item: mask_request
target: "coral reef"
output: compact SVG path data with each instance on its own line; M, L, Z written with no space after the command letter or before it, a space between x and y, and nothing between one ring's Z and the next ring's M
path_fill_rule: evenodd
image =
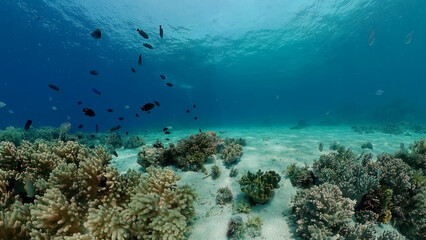
M304 239L326 239L339 232L350 220L354 213L353 210L356 202L348 198L343 197L339 188L335 185L326 183L324 184L307 189L300 190L292 200L292 207L298 226L297 231Z
M274 193L274 189L279 187L278 183L280 182L281 178L278 174L271 170L264 173L259 169L257 173L253 174L250 171L239 180L241 191L245 193L245 195L250 202L254 205L258 203L263 204L267 203L272 197Z
M221 205L225 205L232 202L233 198L233 195L230 188L228 187L222 187L217 191L216 202L217 204Z
M113 149L121 148L123 146L123 142L120 136L121 135L119 135L115 133L110 133L112 134L109 134L106 140L106 144L112 148Z
M384 231L382 235L377 238L377 240L405 240L406 238L400 235L395 231Z
M9 127L8 127L4 130L0 131L0 141L10 142L14 144L15 146L19 146L24 138L24 133L22 129L17 129L11 126Z
M251 205L250 204L243 201L242 201L238 202L239 203L233 205L233 209L235 212L242 213L251 213L252 209Z
M237 162L243 155L243 146L235 143L231 143L227 145L226 146L221 152L221 157L225 162L226 164L231 165Z
M253 238L261 236L261 229L263 224L262 219L260 216L253 216L249 218L248 219L246 223L246 230L249 236Z
M364 224L357 223L353 226L347 228L347 231L342 231L338 239L345 240L360 240L375 239L375 233L376 233L374 225L368 222Z
M287 166L286 174L290 179L291 183L296 187L308 188L314 184L315 178L313 173L305 163L305 167L300 167L295 164L291 164Z
M224 138L223 141L224 145L227 146L231 144L237 144L243 146L243 147L247 145L247 143L245 139L241 138Z
M132 136L130 137L125 139L123 145L124 149L134 149L143 146L145 143L142 137L136 136Z
M361 145L361 149L368 149L373 150L373 146L371 142L366 142Z
M213 165L215 166L212 166L211 170L211 174L210 174L212 178L212 179L216 179L220 177L221 173L221 170L219 166L217 165Z
M232 178L237 176L238 174L238 169L233 167L232 167L230 171L229 176L232 177Z
M244 223L241 217L239 216L232 216L228 224L227 233L227 237L230 239L244 239L245 230Z

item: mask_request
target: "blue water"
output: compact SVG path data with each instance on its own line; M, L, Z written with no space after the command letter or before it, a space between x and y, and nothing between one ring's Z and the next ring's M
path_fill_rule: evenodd
M295 124L299 119L314 123L378 123L408 121L424 122L426 118L425 98L426 90L426 1L412 0L293 1L289 0L256 1L238 0L170 1L122 0L118 1L84 0L65 1L59 0L2 0L0 4L0 100L8 105L0 109L0 128L12 125L22 128L28 118L33 120L33 126L57 126L68 121L75 127L84 123L86 131L93 131L97 122L103 132L119 123L126 130L169 125L194 127L215 126ZM143 113L139 107L155 100L161 103L151 114ZM90 118L81 113L84 106L95 110L96 117ZM89 35L96 28L102 29L102 38L98 41ZM151 37L146 41L135 30L140 27ZM54 84L61 88L60 93L48 88L47 84ZM164 39L159 38L158 27L161 23L164 29ZM369 36L375 31L375 43L369 46ZM137 66L138 54L142 54L143 66ZM142 47L143 42L153 44L153 50ZM102 92L102 97L92 93L92 87ZM98 76L89 75L90 70L100 71ZM160 79L159 74L166 74L167 81ZM107 113L106 108L114 108L114 113ZM165 86L165 82L173 83L174 87ZM411 42L406 36L413 32ZM136 68L136 73L131 73L131 67ZM84 102L80 107L76 101ZM377 95L379 89L384 93Z

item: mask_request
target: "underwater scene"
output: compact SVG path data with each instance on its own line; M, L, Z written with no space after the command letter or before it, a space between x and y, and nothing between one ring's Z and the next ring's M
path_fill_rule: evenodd
M278 240L294 239L341 240L425 240L426 234L426 0L202 0L68 0L1 0L0 6L0 240L137 240L230 240L249 239Z

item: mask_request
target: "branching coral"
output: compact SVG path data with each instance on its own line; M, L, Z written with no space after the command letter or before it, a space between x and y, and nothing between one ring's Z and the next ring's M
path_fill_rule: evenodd
M400 235L395 231L384 231L382 235L377 238L377 240L405 240L406 238Z
M226 164L231 165L235 163L242 157L243 153L243 148L241 145L233 143L232 143L228 145L221 151L221 157L225 162Z
M375 227L372 223L366 222L368 223L362 224L358 223L353 226L348 228L346 233L343 233L343 236L341 236L337 239L346 240L364 240L375 239L375 235L376 231L375 232Z
M29 229L26 224L30 221L30 213L27 205L23 205L20 201L16 201L10 210L5 210L5 211L0 208L0 235L1 239L11 239L22 240L29 239Z
M145 143L142 137L136 136L131 136L131 137L124 140L123 148L124 147L126 149L132 149L140 147L144 145Z
M298 191L296 195L292 200L292 207L298 226L297 230L305 239L326 239L340 231L353 215L354 214L353 209L356 202L348 198L343 197L339 188L335 185L326 183L319 186L315 186L309 189L305 189Z
M217 204L221 205L225 205L232 202L233 198L233 196L230 188L228 187L222 187L217 191L216 202Z
M88 214L87 221L84 225L89 231L89 235L93 236L97 239L101 239L122 240L128 239L129 235L129 224L126 219L123 215L123 207L104 204L99 206L96 208L90 208Z
M5 130L1 131L0 132L0 141L10 142L14 144L15 146L19 146L20 145L24 135L23 130L24 129L17 129L13 127L7 127Z
M262 219L260 216L253 216L248 219L246 225L247 232L250 237L259 237L261 234L261 229L263 224Z
M314 183L315 178L313 173L305 163L305 167L300 167L295 164L290 164L287 168L286 174L290 179L291 183L296 187L308 188L309 187L313 185Z
M272 198L274 191L274 189L279 187L278 183L280 182L281 178L278 174L273 171L267 171L264 173L259 169L257 173L253 174L250 171L239 180L240 187L242 192L244 192L249 201L253 204L258 204L256 203L264 204L268 202Z
M143 147L138 154L137 163L140 165L145 169L151 166L161 166L165 164L162 160L162 158L160 157L165 150L164 148L159 148L149 147L143 146Z

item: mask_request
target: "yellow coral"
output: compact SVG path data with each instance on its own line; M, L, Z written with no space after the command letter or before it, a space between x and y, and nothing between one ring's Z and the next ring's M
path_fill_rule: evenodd
M16 201L10 211L0 211L0 236L6 237L6 239L29 239L29 228L25 225L30 219L30 213L27 205L23 205L20 201ZM5 238L0 238L3 239Z
M123 240L128 238L128 224L125 218L122 213L123 212L123 208L119 206L114 206L105 204L100 206L96 209L90 207L87 222L83 225L89 229L91 235L98 239Z

